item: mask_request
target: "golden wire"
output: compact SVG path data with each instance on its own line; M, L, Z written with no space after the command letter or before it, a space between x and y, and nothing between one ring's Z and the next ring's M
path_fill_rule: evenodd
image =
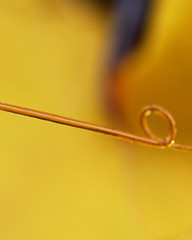
M192 146L187 146L175 143L176 132L177 132L175 121L170 113L166 110L161 107L156 105L152 105L144 107L141 112L140 120L141 126L143 130L147 137L141 137L127 132L114 129L85 122L63 117L58 115L52 114L30 109L3 103L0 103L0 110L22 115L30 117L48 121L56 123L84 129L101 133L108 135L125 140L129 142L134 143L150 146L162 148L171 148L175 149L180 150L192 151ZM162 139L153 134L149 127L147 123L147 117L151 115L153 112L161 116L168 122L169 126L169 131L168 135L165 140Z

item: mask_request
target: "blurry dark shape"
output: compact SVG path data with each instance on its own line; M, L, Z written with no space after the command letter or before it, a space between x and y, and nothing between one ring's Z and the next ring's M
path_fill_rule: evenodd
M107 100L107 106L110 110L114 117L119 121L124 118L123 97L123 88L124 87L120 86L122 78L121 73L122 63L126 57L126 59L130 58L132 51L137 48L139 44L142 40L142 36L144 35L144 29L146 22L146 18L148 14L150 6L151 0L116 0L114 7L114 25L112 31L112 46L110 52L108 70L105 89L106 89L105 95Z
M138 44L142 39L142 35L144 32L145 21L147 16L148 11L150 6L151 0L117 0L115 6L115 18L114 37L115 41L114 42L114 48L112 49L113 53L113 61L118 63L121 59L129 54Z

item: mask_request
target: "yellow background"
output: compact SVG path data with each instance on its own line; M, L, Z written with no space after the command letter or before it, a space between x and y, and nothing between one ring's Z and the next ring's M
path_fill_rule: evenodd
M191 194L192 173L191 154L153 149L132 145L101 135L2 112L0 115L1 131L0 172L0 239L68 239L72 240L117 239L143 240L158 239L190 239L192 219ZM107 31L107 18L93 8L70 1L36 0L2 0L0 4L0 28L1 32L0 47L1 56L0 61L0 101L54 113L77 119L105 125L110 125L103 111L99 97L99 80L104 47ZM191 37L191 0L170 1L159 1L154 10L147 36L142 45L129 64L128 81L127 93L131 110L128 114L134 129L137 133L137 113L144 104L160 104L169 109L178 120L179 134L178 140L185 142L190 141L192 115L189 111L191 100L191 58L192 54Z

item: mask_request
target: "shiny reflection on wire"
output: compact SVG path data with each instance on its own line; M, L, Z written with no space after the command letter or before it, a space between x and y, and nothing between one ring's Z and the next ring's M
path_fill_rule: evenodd
M21 107L3 103L0 103L0 110L9 112L30 117L48 121L60 124L97 132L112 136L129 142L160 148L170 148L180 150L188 151L192 151L192 146L187 146L175 143L175 139L177 130L175 121L171 114L168 111L161 107L156 105L150 105L143 108L141 112L140 119L141 126L144 132L147 137L142 137L123 131L114 129L107 127L101 126L94 124L67 118L53 114L43 112L26 108ZM147 118L153 113L158 114L164 118L168 122L169 126L168 136L164 140L156 136L150 129L147 122Z

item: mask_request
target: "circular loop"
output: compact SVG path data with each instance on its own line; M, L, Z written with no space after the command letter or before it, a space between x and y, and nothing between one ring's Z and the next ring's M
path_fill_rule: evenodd
M171 114L166 110L159 106L155 105L148 105L150 106L146 106L142 109L140 119L141 126L145 134L150 138L158 142L156 143L161 146L171 147L175 142L176 132L177 132L176 125L175 121ZM165 140L162 139L157 136L153 133L148 125L147 121L147 117L148 117L153 113L157 114L161 116L168 122L169 126L169 130L168 135Z

